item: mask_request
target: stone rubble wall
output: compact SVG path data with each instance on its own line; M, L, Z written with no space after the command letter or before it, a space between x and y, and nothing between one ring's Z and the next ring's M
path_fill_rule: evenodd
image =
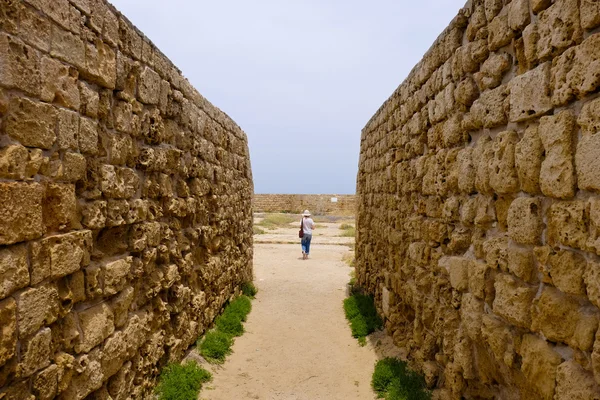
M356 212L356 206L355 195L347 195L323 194L319 195L305 194L255 194L253 197L253 208L254 212L281 212L301 214L306 209L315 214L349 215L354 216ZM331 198L337 198L337 202L331 202Z
M163 54L122 15L104 0L5 0L0 2L0 399L148 399L162 365L181 359L185 351L212 323L226 301L239 292L240 284L252 278L252 181L247 140L243 131L227 116L202 97Z
M600 2L591 0L469 0L409 75L363 129L358 179L357 258L358 282L375 295L387 329L397 345L406 348L409 359L443 399L600 399L600 178Z

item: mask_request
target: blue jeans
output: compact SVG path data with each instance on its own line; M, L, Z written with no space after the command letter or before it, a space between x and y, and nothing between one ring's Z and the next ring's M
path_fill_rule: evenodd
M307 254L308 256L310 249L310 245L312 237L312 235L310 234L304 234L303 238L301 240L301 245L303 253Z

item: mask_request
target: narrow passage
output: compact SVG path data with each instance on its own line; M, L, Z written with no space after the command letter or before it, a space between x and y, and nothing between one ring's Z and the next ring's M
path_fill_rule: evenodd
M222 366L210 366L215 379L203 389L199 399L214 400L248 399L265 400L326 400L375 399L370 382L377 356L371 343L362 348L352 336L343 313L342 302L346 295L346 285L349 280L350 268L341 258L350 251L348 246L319 244L319 238L315 237L311 250L311 259L302 261L299 245L283 244L255 244L254 266L256 278L255 283L259 290L257 297L253 302L253 309L245 325L246 333L235 341L233 352Z

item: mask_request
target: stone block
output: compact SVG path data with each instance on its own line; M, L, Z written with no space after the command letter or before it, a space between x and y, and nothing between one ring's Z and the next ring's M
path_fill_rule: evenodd
M109 336L114 332L114 316L109 306L105 303L101 303L86 310L78 313L82 335L79 342L75 346L76 353L84 353L88 352L93 348L100 344Z
M474 77L478 85L480 90L493 89L501 84L504 74L512 67L512 57L506 53L494 53L482 64L480 71L474 74Z
M52 30L52 42L50 54L53 57L57 58L74 66L81 70L85 64L85 43L79 36L61 28L59 25L53 25Z
M16 353L17 337L17 327L16 304L15 299L9 298L0 302L0 367L4 366Z
M600 165L597 160L600 156L600 135L584 135L579 141L575 155L575 165L577 173L577 182L579 189L600 192Z
M114 165L124 165L133 158L134 149L134 145L131 136L127 135L114 134L107 136L107 146L109 149L110 159L110 163Z
M80 151L85 154L93 155L97 154L98 150L98 122L91 119L85 118L80 119L79 133L78 138Z
M537 282L537 270L534 262L533 251L528 248L517 246L513 244L508 247L508 271L524 281L532 284Z
M0 33L0 52L3 56L0 60L0 85L9 88L14 88L36 97L41 94L42 81L41 74L41 56L36 50L16 39L3 33Z
M528 72L513 78L508 85L510 90L510 122L517 122L523 121L537 117L546 113L553 108L550 95L550 69L551 63L547 62Z
M562 111L556 115L541 118L538 131L545 151L545 157L542 163L540 173L540 184L543 194L550 197L565 199L573 197L575 193L575 186L576 182L575 171L573 160L573 142L575 131L575 120L572 114L568 111Z
M514 241L525 244L535 244L540 243L542 231L544 227L541 201L539 199L526 197L518 197L512 202L508 211L508 226L509 234Z
M123 167L115 167L111 165L103 165L100 170L101 181L100 183L101 189L105 196L109 198L115 198L120 199L131 198L137 191L140 185L139 177L135 171L131 169Z
M0 177L10 179L23 180L26 176L26 169L29 158L29 152L24 146L17 144L13 145L10 145L4 148L0 149Z
M596 307L600 307L600 263L596 262L589 262L589 264L583 266L584 270L583 277L586 289L586 293L588 298L592 304L596 305Z
M529 384L541 399L548 400L552 400L555 393L557 370L562 361L562 356L549 344L544 340L535 335L525 334L520 347L520 354L522 358L521 370Z
M599 26L600 26L600 4L595 0L581 0L580 10L581 24L582 28L587 30L591 30Z
M10 101L8 114L6 117L3 125L3 129L6 134L17 140L26 147L38 147L44 149L50 149L53 145L56 139L57 112L55 108L48 104L34 101L24 98L14 98Z
M128 315L129 309L134 299L135 291L133 287L127 287L114 297L111 303L111 307L114 315L115 327L117 328L121 328L127 323L128 319Z
M489 346L496 360L503 363L511 368L514 366L516 353L515 350L515 332L510 326L504 323L501 319L489 314L484 314L482 318L482 329L481 329L483 341Z
M482 318L484 311L484 302L478 299L470 293L465 293L462 298L460 307L462 328L463 328L466 334L471 340L477 341L481 340Z
M600 99L594 99L584 104L580 113L577 120L578 125L580 126L584 135L592 135L600 131Z
M39 241L31 244L32 274L32 284L36 284L49 277L56 279L70 274L89 264L93 240L91 231L84 230L84 231L71 232L66 234L50 236Z
M96 201L85 203L82 207L82 224L87 228L96 230L104 228L106 226L107 210L107 201Z
M540 193L540 174L542 162L544 155L544 148L541 140L539 136L537 126L531 126L526 129L522 139L515 145L515 161L521 189L531 194L536 194Z
M543 61L554 58L559 55L566 49L582 41L583 32L580 25L579 12L579 5L577 0L556 0L553 5L539 14L538 21L539 40L537 44L537 50L538 58Z
M131 134L132 132L133 109L131 104L127 102L121 101L117 101L113 109L114 125L117 131L124 133Z
M57 393L59 368L57 365L53 364L40 372L32 379L32 391L38 400L50 400L54 399Z
M31 184L14 182L0 182L0 245L7 245L27 240L35 239L40 237L44 234L44 229L42 221L42 211L43 189L42 185L35 183Z
M19 338L26 337L35 333L42 327L53 323L58 318L59 302L58 293L55 285L51 284L47 284L36 287L29 288L17 295L18 316Z
M570 202L561 202L555 203L550 207L548 215L548 242L552 245L556 245L561 244L579 249L585 249L588 233L589 217L587 207L587 203L582 201L574 201Z
M138 100L145 104L150 104L155 105L159 103L160 96L161 90L161 78L156 72L149 68L145 67L140 74L138 82Z
M440 266L444 266L449 272L451 286L458 291L466 291L469 286L469 266L470 260L464 258L458 257L450 257L446 258L442 258L440 261Z
M508 93L506 85L503 85L495 89L483 92L479 98L475 101L471 107L470 112L465 118L464 125L465 129L493 128L508 123L506 101Z
M68 182L76 182L84 179L86 175L86 170L87 164L86 157L78 153L72 152L66 152L63 157L63 169L62 180Z
M0 299L6 298L17 290L27 286L30 280L29 273L27 247L24 245L0 246Z
M114 89L116 84L116 76L117 72L116 65L116 55L111 47L99 40L87 43L85 49L85 66L82 70L82 75L91 82L96 83L103 87L110 89Z
M548 262L550 266L550 274L553 282L556 287L565 293L577 295L586 295L586 289L584 283L584 274L587 268L587 262L581 255L572 251L565 250L561 250L554 254L548 256ZM591 286L587 296L592 300ZM593 280L590 278L590 286L593 285Z
M46 185L43 206L44 223L48 231L63 231L75 229L79 226L79 219L77 207L77 198L75 192L75 186L71 184L57 184L51 183Z
M584 369L581 365L572 360L559 364L556 376L556 388L554 400L582 400L600 398L600 389L596 383L592 374Z
M513 131L505 131L498 134L494 140L492 148L493 154L489 168L489 184L494 191L501 194L514 193L519 190L519 182L516 168L515 167L515 147L519 140L518 135Z
M79 146L78 147L77 137L79 129L79 115L75 112L62 109L58 109L57 120L57 138L56 142L60 150L65 150L69 149L73 150L77 150Z
M104 380L101 363L102 359L101 348L97 348L87 354L79 355L72 363L75 367L71 374L72 378L64 384L65 388L59 396L59 400L81 400L93 392L101 388Z
M512 30L509 26L509 17L508 12L503 11L497 16L492 20L488 26L488 45L490 51L495 51L511 43L514 36L514 32Z
M546 286L542 291L541 296L535 300L532 309L532 330L541 332L548 340L564 342L568 344L572 347L585 351L591 351L594 341L594 337L598 327L598 313L592 310L583 309L576 298L565 294L555 288Z
M477 86L475 82L471 77L467 77L458 84L454 92L455 100L456 104L460 105L464 109L471 106L475 100L479 97L479 91Z
M50 328L43 328L32 337L21 344L21 361L18 367L18 375L21 377L28 377L40 370L50 365L51 347L51 342L52 336Z
M52 22L45 16L40 14L35 10L29 7L23 6L19 3L20 6L18 15L18 32L17 36L25 42L38 49L46 53L50 51L51 37L51 30ZM13 16L15 24L17 19ZM6 28L5 31L10 32Z
M504 318L512 324L524 328L529 329L531 325L531 305L538 288L528 286L521 283L511 276L507 274L500 274L496 276L495 286L496 294L493 304L493 311L498 315Z
M117 293L124 288L127 283L127 278L130 272L133 259L132 256L108 263L103 267L104 271L104 295L112 295Z
M82 114L91 118L97 118L98 114L99 102L99 95L97 91L92 88L87 84L83 82L79 82L78 86L80 94L80 111Z
M125 54L137 60L141 60L142 50L142 37L138 34L136 30L127 20L120 16L119 21L119 49Z
M488 284L492 283L489 279L488 272L488 268L487 264L479 261L471 260L468 265L469 271L468 282L469 280L469 291L475 296L480 299L485 299L486 294L489 290Z
M514 31L520 31L524 29L530 23L531 19L530 17L529 0L513 0L508 6L508 19L509 27Z
M78 86L78 73L77 69L68 66L58 61L48 57L43 57L41 61L41 72L43 84L41 94L41 100L51 103L53 102L78 111L80 104L80 98Z

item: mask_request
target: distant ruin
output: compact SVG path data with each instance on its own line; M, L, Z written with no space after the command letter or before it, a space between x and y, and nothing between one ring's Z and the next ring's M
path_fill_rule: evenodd
M300 214L306 209L317 215L329 214L354 216L356 212L356 208L355 195L317 194L254 194L252 203L254 212L283 212Z
M7 0L0 4L0 399L105 399L148 398L161 367L170 361L179 361L187 348L212 324L214 317L245 281L252 280L252 179L246 134L226 115L203 98L160 51L122 15L104 0Z
M585 399L600 398L600 336L598 332L600 313L600 131L600 32L600 2L588 0L476 0L468 2L408 76L363 129L358 177L357 262L358 282L376 295L376 301L386 319L386 328L397 345L407 348L410 361L424 373L429 386L440 388L440 399Z

